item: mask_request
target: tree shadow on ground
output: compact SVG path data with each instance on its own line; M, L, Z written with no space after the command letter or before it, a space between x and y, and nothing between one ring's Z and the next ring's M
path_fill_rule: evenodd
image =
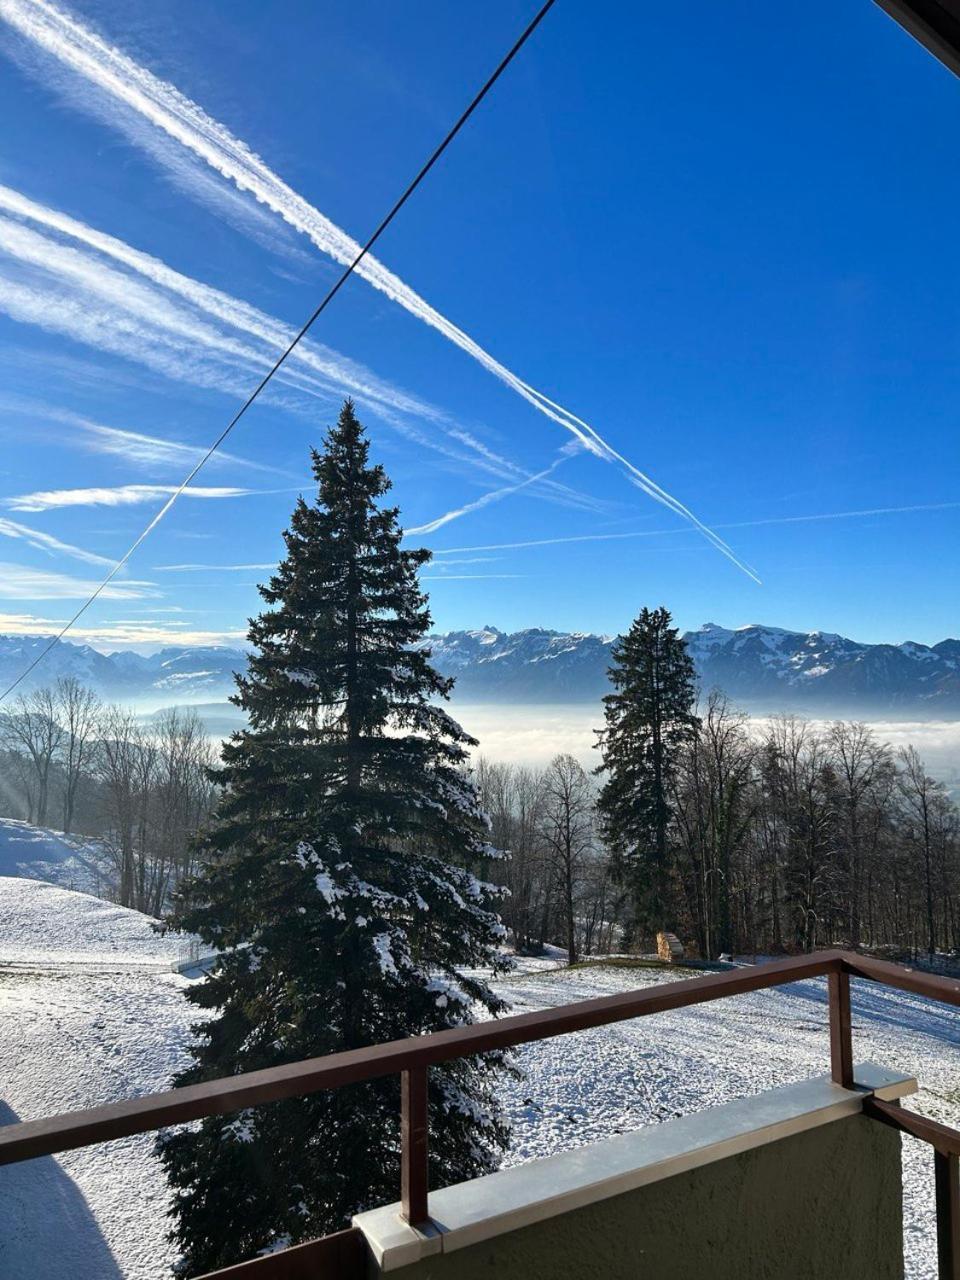
M851 984L851 1010L854 1021L882 1023L902 1031L909 1031L941 1039L953 1045L960 1043L960 1033L955 1009L947 1004L872 982L854 979ZM824 1026L828 1025L826 1010L828 1003L826 980L818 979L785 984L777 989L782 992L824 1006Z
M122 1273L83 1194L73 1180L52 1157L42 1157L21 1163L0 1167L0 1276L7 1280L122 1280ZM0 1126L17 1122L19 1118L7 1104L0 1100Z

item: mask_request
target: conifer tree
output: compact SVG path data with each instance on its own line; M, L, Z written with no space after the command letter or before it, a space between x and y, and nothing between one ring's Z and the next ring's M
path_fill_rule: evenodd
M603 760L596 772L606 776L597 801L601 831L611 851L614 873L630 898L633 930L645 937L657 929L672 928L674 911L668 873L668 841L671 816L671 792L682 747L696 732L699 722L694 712L696 696L693 663L667 609L643 609L628 631L613 647L613 664L608 672L614 691L603 698L605 727L597 733Z
M233 701L247 713L249 727L236 733L223 749L219 805L201 851L204 867L179 896L172 922L219 950L213 971L187 995L210 1019L196 1025L191 1064L175 1081L182 1085L464 1024L474 1002L494 1015L504 1007L475 970L501 968L497 889L473 873L496 855L465 760L473 741L437 702L453 685L434 670L422 641L432 621L417 576L430 552L402 549L397 509L379 504L390 485L382 467L369 464L365 433L348 400L312 467L320 490L315 504L299 499L285 536L286 556L261 594L267 607L250 625L251 659ZM159 1151L174 1189L175 1238L182 1250L181 1273L191 1275L340 1228L355 1211L397 1198L399 1186L399 1083L395 1077L206 1120L192 1130L162 1136ZM494 1097L504 1058L492 1053L434 1068L430 1072L430 1175L433 1186L469 1179L495 1167L508 1135Z

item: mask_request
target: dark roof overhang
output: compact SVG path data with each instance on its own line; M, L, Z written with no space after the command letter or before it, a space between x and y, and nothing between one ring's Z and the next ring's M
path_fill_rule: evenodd
M960 75L960 0L875 0L878 4L919 42L955 74Z

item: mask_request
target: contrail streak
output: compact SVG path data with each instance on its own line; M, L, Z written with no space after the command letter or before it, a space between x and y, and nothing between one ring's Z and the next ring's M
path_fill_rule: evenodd
M564 454L543 470L520 481L488 492L473 501L452 510L420 526L405 529L406 535L417 535L430 533L457 519L481 509L506 497L514 494L550 476L562 462L566 461L569 455Z
M827 513L819 513L758 519L745 521L718 523L715 528L736 529L892 515L960 509L960 501L882 507ZM685 532L680 528L608 533L598 533L446 548L432 550L435 557L454 554L532 548L586 542L627 540L663 536Z
M86 304L78 307L60 294L49 295L16 281L0 280L0 306L18 320L35 323L133 359L169 376L222 390L233 390L240 370L250 365L265 370L271 364L273 351L289 342L293 332L277 319L236 298L177 271L160 260L4 185L0 185L0 251L26 266L55 275L58 282L83 291ZM444 411L378 378L358 363L313 340L302 342L277 379L311 396L345 392L375 409L395 430L420 446L509 482L530 480L528 472L495 452L451 420ZM549 482L541 487L541 496L566 505L595 509L597 504L569 487ZM220 370L197 366L195 347L199 345L222 362ZM429 436L398 414L423 419L436 426L444 439ZM210 324L211 320L237 331L244 339L229 336ZM86 299L92 295L107 311L92 311ZM67 239L66 244L34 228Z
M351 264L360 252L360 245L273 172L257 154L171 84L163 81L46 0L0 0L0 16L22 35L99 90L131 110L311 240L316 247L342 265ZM712 545L758 584L760 579L713 530L707 527L684 505L618 452L588 423L525 382L426 301L370 253L355 268L368 283L448 339L543 414L572 434L584 447L607 462L617 464L645 494L693 525Z
M112 487L96 487L42 491L2 499L5 506L19 512L39 512L77 506L87 507L96 506L118 507L143 504L178 492L177 486L132 484ZM184 490L184 496L196 499L213 500L252 496L279 491L257 491L233 487L204 487L192 486Z
M112 566L113 560L60 540L52 535L34 529L0 516L0 536L21 540L33 547L51 554L59 553L89 564L108 567Z

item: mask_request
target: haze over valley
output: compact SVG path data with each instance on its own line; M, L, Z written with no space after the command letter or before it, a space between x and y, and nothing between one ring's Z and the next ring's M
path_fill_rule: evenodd
M932 647L911 642L868 645L828 632L801 633L761 624L729 629L709 623L684 635L704 693L719 687L760 726L773 715L799 714L821 724L840 717L864 721L895 748L912 745L920 751L933 775L953 788L960 787L960 640L947 638ZM479 754L504 762L542 766L559 752L570 752L588 769L596 763L595 732L601 721L600 700L607 691L613 636L535 628L509 633L489 624L481 628L433 634L429 641L437 669L456 679L452 710L480 744ZM55 648L36 677L34 686L72 675L106 699L133 706L149 722L174 706L195 707L211 737L222 738L244 722L241 713L227 701L233 690L233 672L244 668L244 649L206 646L166 647L148 655L124 649L108 653L66 641ZM0 634L0 679L5 679L44 645L44 638Z
M814 716L930 720L960 718L960 640L947 638L931 646L914 643L865 644L825 631L802 633L762 624L729 629L709 623L684 635L702 690L721 689L742 708L760 716L788 712ZM425 640L440 673L455 677L458 702L527 706L596 703L608 690L607 676L614 636L533 628L511 633L486 625L480 629L434 633ZM245 668L244 649L200 646L165 647L147 655L125 649L107 653L66 641L52 651L32 679L33 686L71 675L105 698L126 701L147 712L172 704L222 703L233 691L233 672ZM10 678L47 644L45 637L0 634L0 681Z

